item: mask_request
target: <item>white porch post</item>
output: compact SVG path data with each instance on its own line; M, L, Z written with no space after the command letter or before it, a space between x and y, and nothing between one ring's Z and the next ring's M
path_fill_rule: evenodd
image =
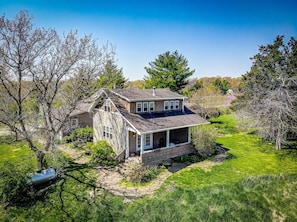
M130 136L129 130L126 130L127 134L126 139L126 158L130 157L129 156L129 151L130 149L129 144L130 146L129 141L129 134Z
M170 130L167 130L166 133L166 147L169 147L170 143L170 137L169 139L170 135Z
M140 153L142 154L143 153L144 145L144 134L141 134L141 142Z
M188 127L188 141L190 144L191 140L191 127Z

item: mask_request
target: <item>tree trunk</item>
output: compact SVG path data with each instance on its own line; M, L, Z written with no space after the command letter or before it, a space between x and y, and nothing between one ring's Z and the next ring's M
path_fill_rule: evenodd
M43 167L44 162L44 158L45 154L41 151L37 151L36 153L37 161L37 165L38 169L42 169Z

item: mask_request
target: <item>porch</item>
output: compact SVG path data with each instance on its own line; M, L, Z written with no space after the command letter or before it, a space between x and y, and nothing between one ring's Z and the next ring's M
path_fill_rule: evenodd
M129 147L126 151L126 158L136 156L140 156L142 163L148 163L161 162L164 160L192 152L190 144L191 140L191 127L186 127L184 128L173 129L162 131L142 134L140 135L133 131L129 131L128 136L128 141Z

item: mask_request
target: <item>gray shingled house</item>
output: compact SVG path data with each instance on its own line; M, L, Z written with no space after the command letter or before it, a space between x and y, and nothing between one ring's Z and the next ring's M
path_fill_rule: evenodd
M140 156L142 163L156 163L166 159L174 157L192 152L190 143L191 141L191 127L209 122L187 108L184 104L185 97L167 89L101 89L87 101L78 106L79 109L71 115L71 123L78 126L81 123L86 122L86 118L81 117L88 117L92 123L94 130L94 142L101 140L107 140L113 148L119 159L128 158L132 156Z

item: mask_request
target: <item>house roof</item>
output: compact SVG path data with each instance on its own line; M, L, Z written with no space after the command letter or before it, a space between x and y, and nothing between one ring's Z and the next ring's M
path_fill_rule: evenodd
M112 89L110 91L129 102L146 101L168 100L177 99L182 99L186 97L175 92L173 92L167 89Z
M208 124L209 122L185 107L184 112L180 111L174 111L154 113L138 114L131 113L120 103L118 95L113 92L113 90L106 90L107 95L113 102L119 111L129 124L141 134L146 133L150 133L162 131L169 129L176 129L180 128L189 127L202 124Z
M88 98L83 100L77 104L76 108L73 111L70 116L71 117L84 113L90 112L94 103L95 103L102 93L102 90L98 90L98 91Z

